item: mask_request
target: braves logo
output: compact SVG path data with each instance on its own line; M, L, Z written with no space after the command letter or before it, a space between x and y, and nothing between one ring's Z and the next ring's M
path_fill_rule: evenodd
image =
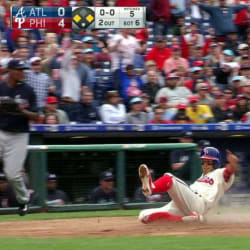
M213 179L208 177L209 176L204 176L196 181L200 182L207 183L211 185L215 184L214 183L214 180Z

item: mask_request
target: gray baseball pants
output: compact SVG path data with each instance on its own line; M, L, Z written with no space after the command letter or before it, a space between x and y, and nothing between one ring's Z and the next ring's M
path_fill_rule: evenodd
M5 174L15 193L17 201L22 204L29 202L29 193L25 185L23 176L22 171L23 166L27 153L27 148L29 137L29 133L23 133L9 132L0 130L0 152L2 153L3 165L3 170Z

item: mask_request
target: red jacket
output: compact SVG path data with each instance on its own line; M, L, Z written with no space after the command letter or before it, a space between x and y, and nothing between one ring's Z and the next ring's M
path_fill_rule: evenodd
M150 5L149 10L150 8L151 17L153 21L159 21L159 19L163 19L164 22L170 23L171 21L171 8L170 1L168 0L150 0Z
M131 7L136 6L140 6L139 1L140 0L117 0L116 2L116 6L122 6L120 7L127 6L133 6Z
M167 48L165 48L162 50L159 49L155 47L154 47L147 53L146 57L146 61L151 60L155 61L157 65L158 69L162 70L165 60L171 57L171 50Z
M237 13L236 14L234 22L235 24L243 26L248 26L250 22L249 18L247 16L248 9L244 9L242 10ZM245 2L244 4L248 5L248 0L236 0L235 3L236 5L241 4L243 4L240 2Z

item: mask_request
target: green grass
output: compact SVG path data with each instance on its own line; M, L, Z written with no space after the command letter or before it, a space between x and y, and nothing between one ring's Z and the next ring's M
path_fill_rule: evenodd
M49 213L45 213L29 214L23 217L21 217L15 214L13 215L0 215L0 222L3 221L20 221L41 220L62 219L80 218L95 217L108 217L115 216L113 217L130 216L136 216L138 215L140 210L109 210L105 211L91 211L73 212L69 212Z
M39 238L31 239L25 239L17 238L13 239L7 238L0 238L0 243L1 249L6 250L71 250L141 250L154 250L158 249L179 250L233 250L245 250L249 249L250 243L250 237L221 237L217 236L213 237L205 237L175 236L156 237L130 237L108 238L83 238L51 239L37 239Z

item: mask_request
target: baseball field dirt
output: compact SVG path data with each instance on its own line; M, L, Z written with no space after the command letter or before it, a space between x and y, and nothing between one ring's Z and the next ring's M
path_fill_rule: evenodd
M220 235L229 236L234 236L245 235L250 236L250 213L246 213L239 216L239 214L216 215L209 218L207 224L194 223L190 224L176 223L155 223L146 225L139 222L135 216L123 217L107 217L71 219L42 220L26 221L4 222L0 222L0 236L3 237L58 237L62 238L71 237L96 237L143 236L148 235L152 236L169 235L173 235L186 236L190 235L203 236L216 236Z

